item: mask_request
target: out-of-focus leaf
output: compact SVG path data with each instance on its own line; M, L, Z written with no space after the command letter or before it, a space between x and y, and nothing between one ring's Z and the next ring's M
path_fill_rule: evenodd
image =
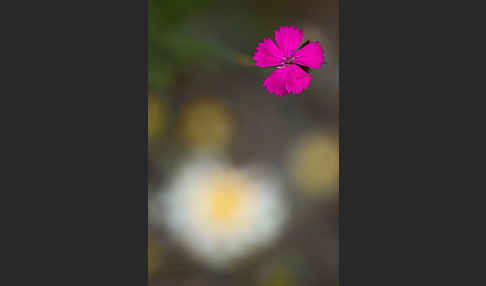
M187 71L191 71L195 68L205 71L211 71L218 70L224 63L237 64L236 53L217 40L201 36L190 35L181 29L181 26L188 17L202 11L209 6L209 2L196 0L168 1L153 0L149 2L148 45L148 74L149 88L154 89L158 89L164 86L174 83L178 75Z

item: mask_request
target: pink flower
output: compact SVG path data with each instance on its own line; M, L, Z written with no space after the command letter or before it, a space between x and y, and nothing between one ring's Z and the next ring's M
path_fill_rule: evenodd
M263 43L259 43L253 58L257 67L276 67L272 74L266 79L263 85L271 94L275 93L278 97L288 94L296 94L300 93L309 86L312 78L307 71L311 68L315 69L320 68L324 60L323 51L318 42L306 42L299 47L303 37L303 32L297 28L289 27L280 27L275 33L275 40L277 45L270 39L264 39Z

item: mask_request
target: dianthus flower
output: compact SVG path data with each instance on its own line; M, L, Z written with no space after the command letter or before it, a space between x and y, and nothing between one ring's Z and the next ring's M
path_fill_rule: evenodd
M270 93L279 96L283 96L287 94L296 94L300 93L309 86L312 78L309 74L310 69L319 69L324 61L323 51L318 41L314 42L307 41L300 46L303 36L303 32L297 28L284 26L275 31L275 40L277 45L270 39L263 38L263 43L259 43L254 54L255 65L259 67L275 67L275 69L263 84Z

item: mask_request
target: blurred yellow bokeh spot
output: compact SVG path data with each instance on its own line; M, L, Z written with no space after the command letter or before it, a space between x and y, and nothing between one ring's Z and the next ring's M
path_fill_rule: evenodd
M149 238L148 245L148 274L149 278L153 276L160 268L162 264L161 261L161 253L162 255L161 249L153 240Z
M185 144L191 148L218 149L224 148L231 140L233 133L234 123L232 115L227 110L223 103L213 100L206 99L193 102L188 105L183 109L181 119L182 136Z
M148 137L149 143L153 143L162 136L165 131L167 122L167 110L168 112L167 104L163 98L159 96L153 95L148 95Z
M311 132L299 138L290 153L289 168L291 178L300 190L307 192L322 194L329 194L334 193L337 189L338 175L339 153L338 140L336 136L326 135L319 132Z

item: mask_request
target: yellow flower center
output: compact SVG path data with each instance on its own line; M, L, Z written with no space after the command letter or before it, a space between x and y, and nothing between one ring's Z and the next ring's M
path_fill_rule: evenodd
M244 219L244 215L247 207L246 203L247 199L246 184L245 180L238 174L234 172L229 172L215 177L206 185L206 191L201 193L202 196L201 201L202 219L208 226L215 230L222 230L235 227L240 225Z

